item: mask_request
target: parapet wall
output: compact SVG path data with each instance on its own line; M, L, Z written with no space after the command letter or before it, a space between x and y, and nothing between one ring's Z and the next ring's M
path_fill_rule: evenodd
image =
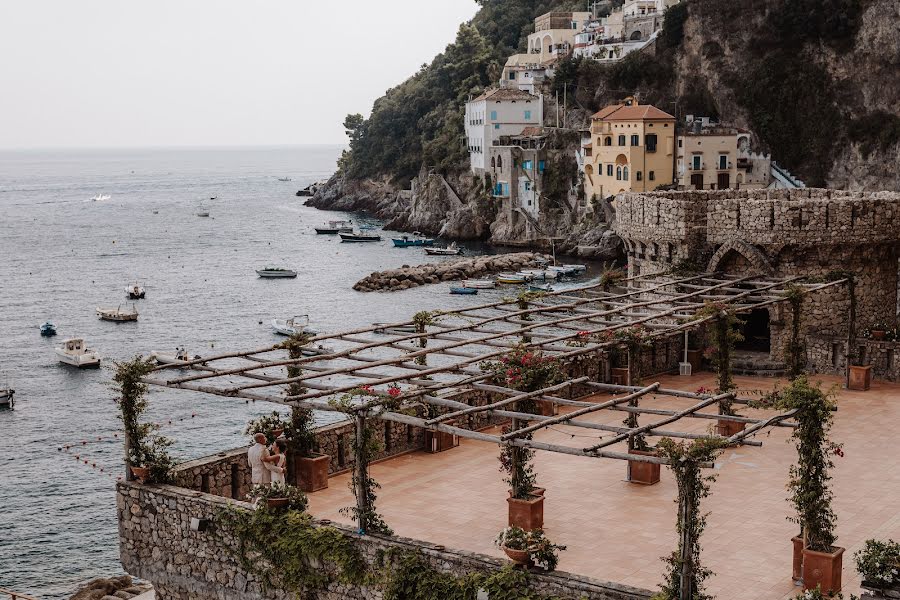
M219 510L229 505L250 510L250 505L171 486L146 486L132 482L122 482L117 487L117 508L119 519L121 563L127 572L153 583L157 600L283 600L297 598L296 594L266 586L234 558L233 551L240 547L240 542L230 531L217 527L216 516ZM489 556L448 549L421 541L398 537L360 536L350 527L328 523L343 535L354 540L372 572L383 572L390 550L417 551L439 571L461 576L476 571L498 571L509 563ZM532 574L529 579L532 591L537 594L572 600L647 600L653 595L649 591L560 572ZM382 597L377 584L355 585L334 583L314 596L320 600L375 600ZM212 526L204 531L192 531L191 518L210 520ZM327 525L314 520L314 526L321 527Z

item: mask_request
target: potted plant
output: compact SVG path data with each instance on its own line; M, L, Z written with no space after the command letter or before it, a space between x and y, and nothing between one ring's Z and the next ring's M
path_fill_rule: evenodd
M548 571L554 571L558 564L558 553L567 547L552 543L544 534L541 529L528 531L518 527L510 526L501 531L495 541L496 545L501 548L514 563L525 567L536 566Z
M251 420L246 427L244 433L252 438L256 434L261 433L265 435L267 440L267 444L271 445L278 438L283 434L288 424L277 411L273 411L271 415L266 415L254 420Z
M289 485L278 483L274 483L270 485L266 484L253 486L248 494L248 498L259 508L263 507L272 510L282 509L287 510L305 511L308 503L307 497L299 488Z
M885 542L870 539L865 542L865 547L854 554L854 558L858 572L862 579L862 587L876 594L876 597L900 598L900 543L889 540Z
M887 325L882 322L878 322L872 326L869 330L869 337L874 340L879 341L885 340L887 332L891 329Z
M317 443L314 431L314 417L311 410L303 407L293 407L290 418L284 433L287 443L289 460L292 464L295 483L301 490L307 493L315 492L327 488L330 468L330 456L317 452Z
M510 488L507 500L508 506L508 525L529 531L543 528L544 490L535 486L535 476L532 465L534 451L528 448L506 443L501 447L500 462L500 469L507 474L503 481L508 484ZM504 432L509 432L509 428L504 428Z
M861 391L866 391L870 389L872 377L871 373L872 369L872 365L868 365L862 364L862 357L854 352L851 358L849 369L849 376L847 386L848 390Z
M661 469L661 465L656 463L628 460L629 482L644 485L654 485L660 481ZM644 456L658 456L657 452L649 447L643 448L634 447L629 449L629 454Z

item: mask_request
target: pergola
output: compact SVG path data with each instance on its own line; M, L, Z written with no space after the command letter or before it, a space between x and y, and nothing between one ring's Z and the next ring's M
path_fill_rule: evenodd
M602 381L609 350L624 343L613 334L640 325L644 341L676 337L729 314L744 313L787 301L790 290L800 287L806 294L846 283L844 279L822 283L805 282L802 277L778 278L759 275L733 276L710 272L681 277L663 273L638 276L615 282L604 277L600 283L558 292L531 294L457 310L425 313L426 317L305 338L304 355L290 354L284 344L161 366L142 380L147 384L301 408L350 413L358 437L372 418L481 441L587 458L608 458L641 463L669 464L666 457L631 453L637 435L691 440L714 438L727 445L762 445L751 437L768 427L794 427L792 410L763 420L736 415L725 407L751 402L732 393L706 393L662 388L658 382L647 385L616 385ZM525 348L580 368L559 382L526 392L497 384L479 365ZM606 433L587 446L552 444L532 438L533 432L559 425ZM683 418L743 423L746 428L730 436L676 429ZM355 444L354 481L358 515L368 514L368 495L358 482L368 481L368 461L359 444ZM460 426L460 421L478 413L511 420L514 426L497 435ZM520 403L530 400L552 402L573 409L555 417L520 411ZM633 416L621 426L579 418L600 411L622 411ZM692 400L691 406L678 410L655 407L648 401L661 396ZM327 399L355 393L365 385L366 393L341 406ZM473 405L463 400L474 392L488 396L487 404ZM685 566L689 564L690 533L684 533L681 545ZM418 416L403 408L429 406L427 416ZM640 414L653 419L639 425ZM627 442L625 452L611 448ZM697 467L715 467L712 462L702 462ZM363 518L359 516L361 532L367 529ZM690 589L682 589L682 597L690 598ZM295 376L284 376L287 367Z

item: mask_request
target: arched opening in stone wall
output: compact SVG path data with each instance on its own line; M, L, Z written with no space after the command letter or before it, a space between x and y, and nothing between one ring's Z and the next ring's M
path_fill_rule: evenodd
M632 32L630 36L630 40L634 41L638 41L642 39L642 34L641 30L636 30Z
M744 338L743 340L734 344L737 351L766 353L768 355L771 350L771 338L770 317L768 309L764 308L754 310L741 316L743 323L741 327L741 332Z

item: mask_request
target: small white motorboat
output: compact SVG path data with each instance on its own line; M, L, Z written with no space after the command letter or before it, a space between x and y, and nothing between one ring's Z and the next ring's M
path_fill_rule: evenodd
M496 287L496 282L492 280L484 279L468 279L462 281L461 286L466 288L483 289L492 289Z
M498 283L507 284L522 284L526 283L529 279L529 277L523 274L515 273L501 273L497 275L496 280Z
M91 201L105 201L110 199L111 197L110 195L98 194L91 198Z
M426 247L425 250L426 254L431 255L445 256L460 255L463 253L463 248L459 247L455 241L445 248L437 247Z
M191 358L184 347L178 347L174 353L172 353L161 351L155 351L151 352L150 357L154 359L161 365L184 364L192 360L196 360L202 358L198 355Z
M317 234L323 235L328 234L352 233L354 228L351 220L332 220L320 227L316 227L314 228Z
M280 177L279 176L278 181L283 182L290 182L293 180L289 177Z
M123 311L121 307L113 308L107 308L97 307L96 311L98 316L102 320L116 322L134 322L138 320L139 313L134 305L131 311Z
M268 266L261 269L255 270L260 278L295 278L299 275L297 272L289 269L278 267Z
M316 335L319 333L309 327L309 315L302 315L286 319L272 319L271 324L272 328L275 333L280 335L291 336L301 333L307 335Z
M126 294L128 298L133 300L137 299L141 299L145 298L145 289L141 286L136 283L135 284L127 287L125 289Z
M83 339L78 338L68 339L63 341L61 347L54 348L60 362L64 364L80 368L95 368L100 366L100 357L97 352L87 347Z
M540 269L524 269L518 272L529 276L535 280L540 280L555 279L559 277L559 272L555 271Z
M302 347L300 351L303 356L318 356L332 354L336 351L332 348L321 344L316 344L318 345Z

